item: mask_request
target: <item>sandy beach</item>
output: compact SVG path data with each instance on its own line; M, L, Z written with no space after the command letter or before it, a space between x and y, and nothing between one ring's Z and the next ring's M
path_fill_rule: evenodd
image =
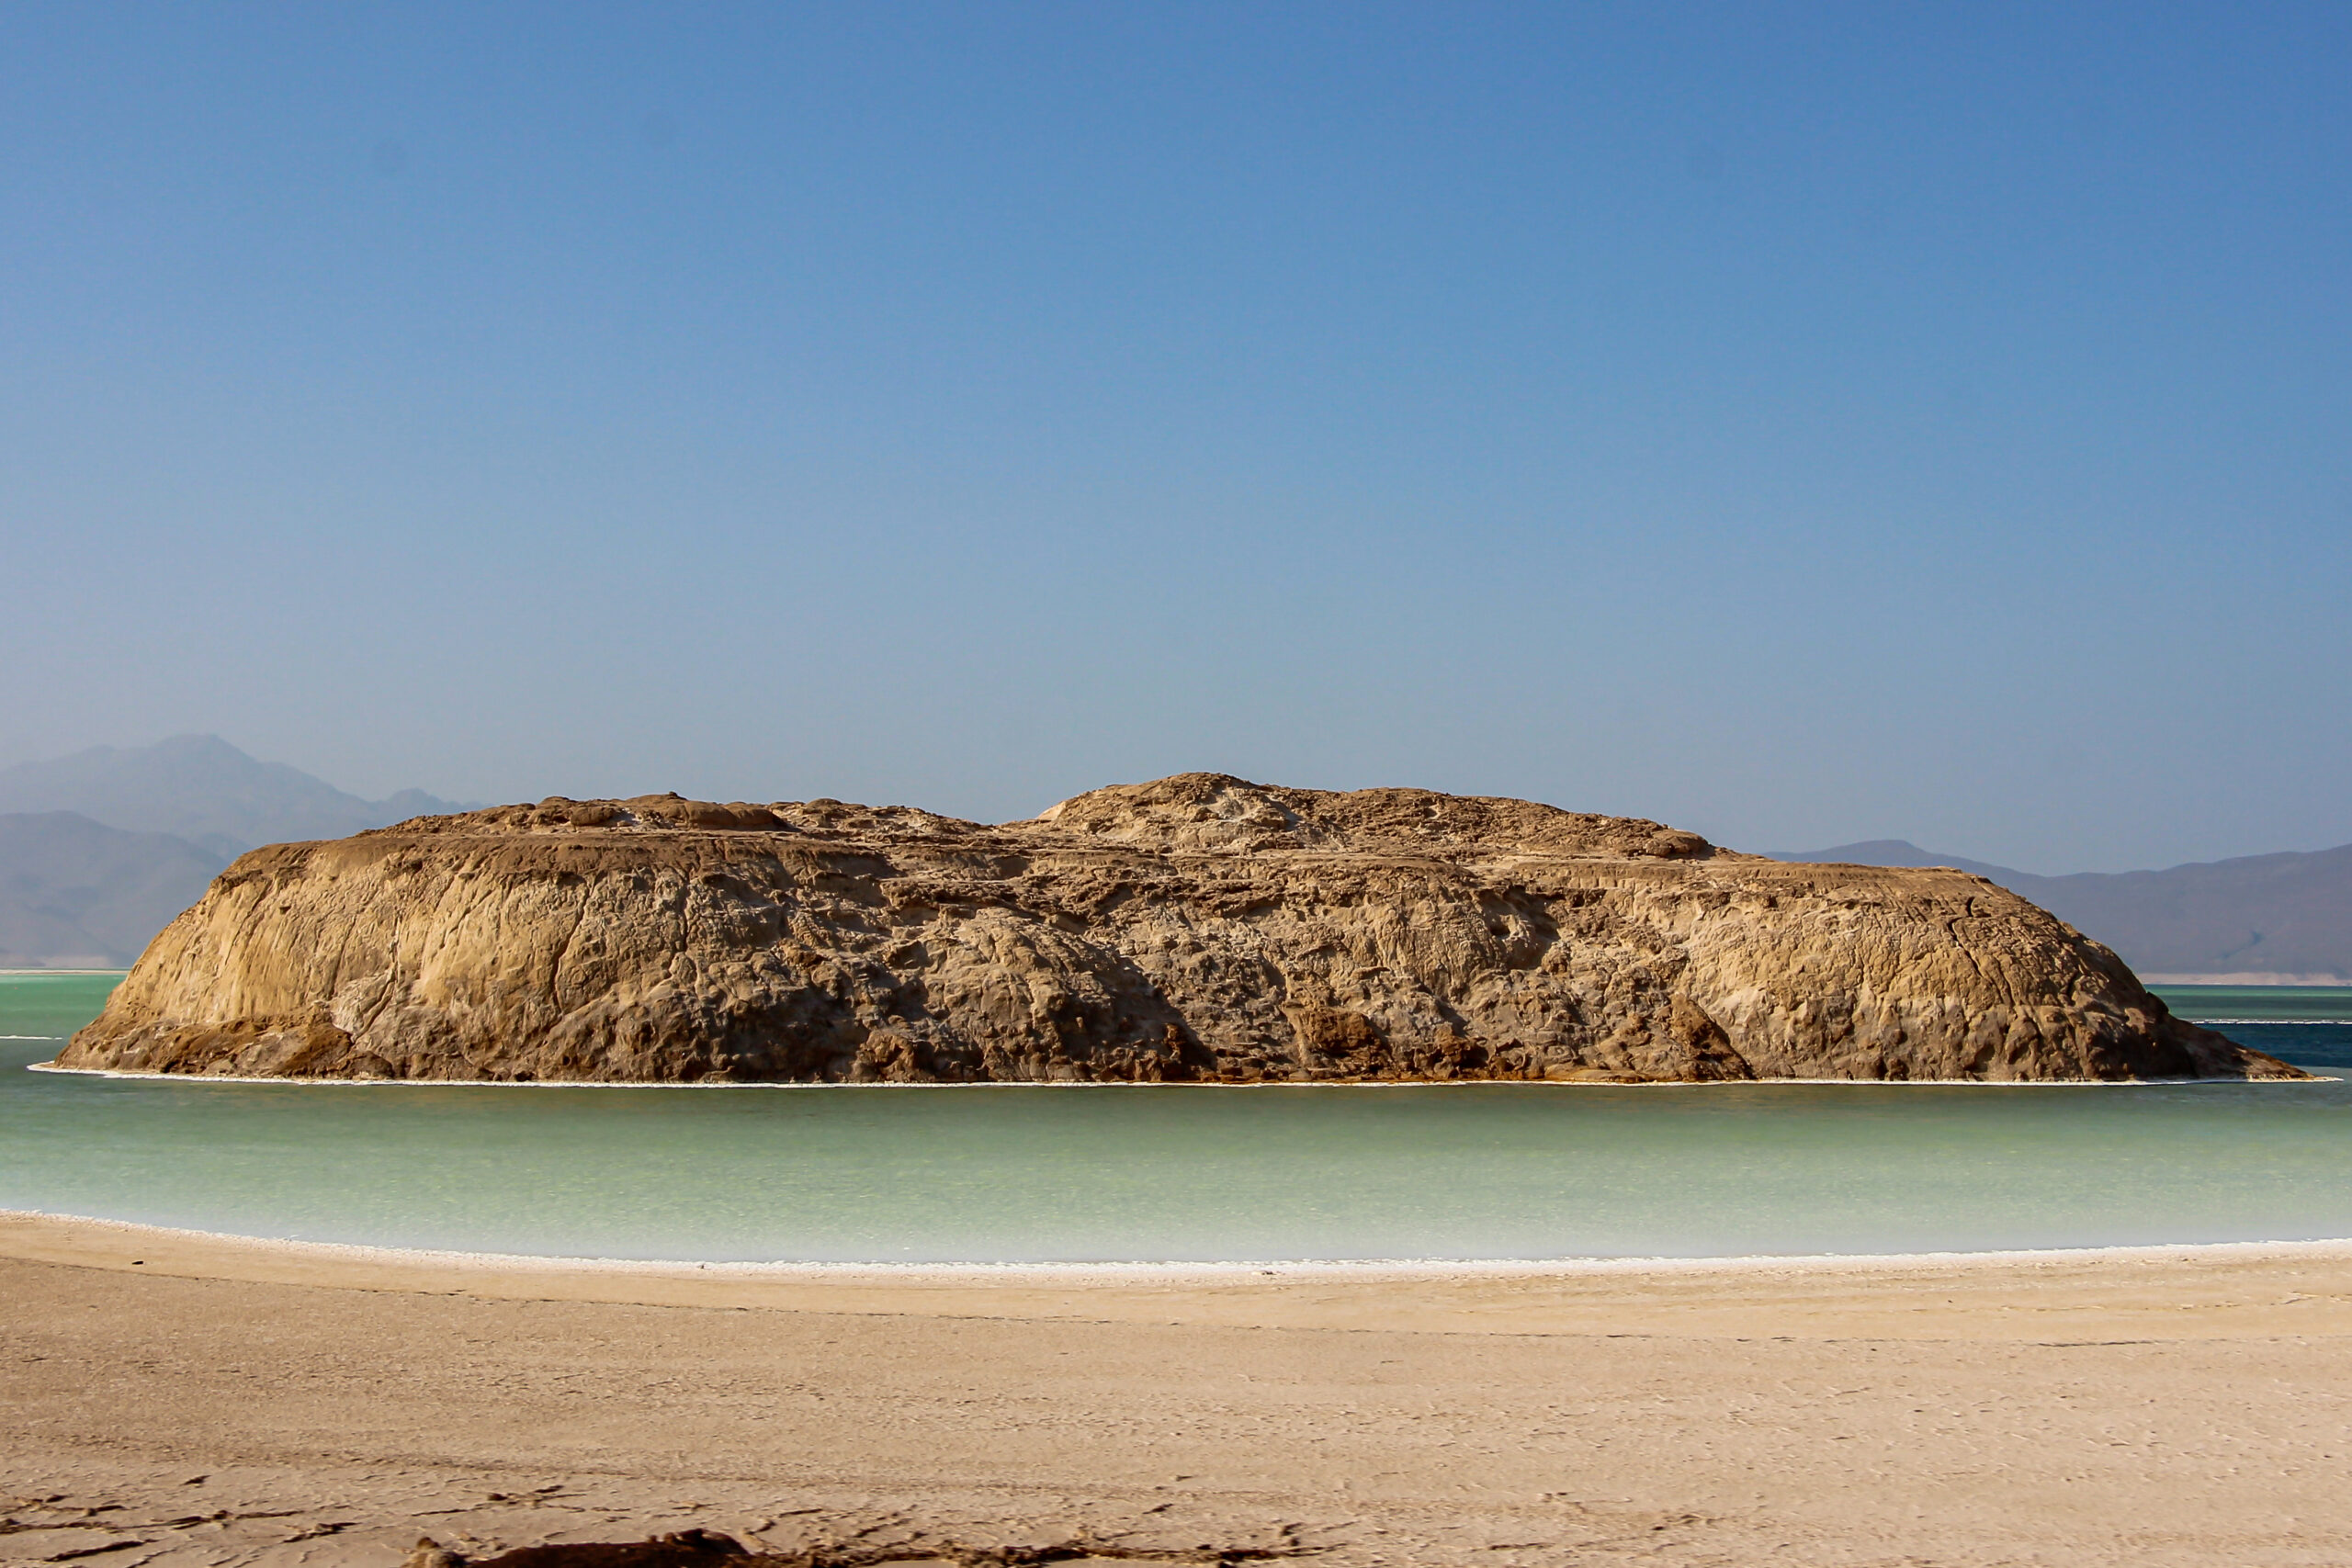
M421 1533L471 1550L708 1527L765 1547L869 1562L1088 1541L1125 1558L1305 1553L1315 1562L2321 1563L2352 1558L2352 1247L2342 1244L1759 1264L1026 1271L605 1267L261 1243L17 1214L0 1218L0 1297L6 1322L5 1562L395 1564Z

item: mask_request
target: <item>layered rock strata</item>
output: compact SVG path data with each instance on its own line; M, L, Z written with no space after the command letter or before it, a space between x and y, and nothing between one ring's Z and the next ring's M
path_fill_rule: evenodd
M990 827L909 809L830 802L716 805L667 796L502 807L244 854L151 945L107 1006L59 1058L68 1067L232 1076L623 1082L1324 1081L1485 1078L1675 1081L1767 1078L2043 1080L2301 1075L2170 1015L2112 953L1991 882L1956 871L1775 863L1650 822L1398 788L1326 794L1193 774L1079 795L1031 821Z

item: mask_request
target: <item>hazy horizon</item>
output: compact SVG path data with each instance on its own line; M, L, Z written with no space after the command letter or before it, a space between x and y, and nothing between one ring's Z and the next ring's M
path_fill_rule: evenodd
M0 273L0 558L8 565L0 766L208 731L372 800L406 787L476 801L642 793L900 802L1001 821L1094 786L1202 768L1309 788L1403 784L1664 819L1737 848L1808 848L1889 837L2038 873L2147 868L2352 841L2352 628L2341 608L2352 553L2351 12L2312 5L2125 14L1969 7L1656 14L1635 7L754 10L535 6L329 10L24 5L0 14L0 180L15 240Z
M1789 858L1803 858L1838 849L1869 849L1901 843L1914 850L1973 865L1986 865L1985 859L1954 846L1920 843L1896 836L1798 846L1725 843L1725 847L1750 853L1759 853ZM435 795L435 792L410 785L385 794L390 797L368 802L363 792L346 790L334 780L319 776L315 772L282 758L257 758L245 755L265 767L291 767L319 782L369 804L398 805L398 795ZM243 751L223 737L209 734L186 734L163 738L150 746L121 747L100 745L62 757L31 760L35 764L75 761L96 752L119 752L160 750L172 743L196 740L222 742ZM440 810L478 809L497 806L533 803L548 796L519 796L509 799L462 801L444 796L419 809ZM1035 811L1026 811L1004 818L981 818L975 820L1009 822L1035 818L1044 810L1085 790L1073 790L1046 802ZM85 806L61 805L42 808L77 810L100 821L124 816L120 810L110 812ZM2047 868L2010 865L2004 868L2037 876L2064 876L2080 868ZM695 796L701 798L773 802L789 797L752 792L722 796ZM605 796L571 795L568 798L619 798L669 793L657 788L609 792ZM905 805L931 808L933 803L916 800L886 800L878 798L856 802L865 805ZM136 831L152 831L156 825L141 818L139 821L116 821L112 825ZM2140 871L2174 869L2199 862L2166 862L2160 864L2113 869ZM1138 780L1108 780L1084 787L1090 789L1114 784L1148 782ZM0 779L21 763L0 764ZM0 815L17 808L0 804ZM1259 780L1251 782L1283 784L1281 780ZM2256 855L2279 852L2254 852ZM2328 845L2318 848L2332 849L2341 846ZM198 842L208 842L198 834ZM1868 859L1864 863L1881 863Z

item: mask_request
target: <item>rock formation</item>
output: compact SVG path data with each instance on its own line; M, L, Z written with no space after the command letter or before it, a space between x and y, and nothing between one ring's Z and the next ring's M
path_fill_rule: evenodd
M1032 821L990 827L899 807L699 803L671 796L508 807L245 853L152 944L105 1010L60 1056L62 1066L192 1074L514 1081L1334 1081L1417 1079L2108 1079L2301 1075L2168 1014L2113 954L2013 894L1962 872L1775 863L1653 823L1401 788L1327 794L1191 774L1078 795Z

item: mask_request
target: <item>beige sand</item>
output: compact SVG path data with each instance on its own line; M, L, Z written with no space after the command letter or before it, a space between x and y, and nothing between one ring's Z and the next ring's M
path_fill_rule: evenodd
M781 1549L829 1544L890 1556L1095 1538L1128 1551L1311 1548L1314 1563L2314 1563L2352 1562L2352 1247L2337 1245L1737 1267L1023 1274L592 1268L288 1247L27 1216L0 1216L6 1355L0 1394L0 1562L394 1563L420 1532L470 1545L621 1538L701 1523Z

